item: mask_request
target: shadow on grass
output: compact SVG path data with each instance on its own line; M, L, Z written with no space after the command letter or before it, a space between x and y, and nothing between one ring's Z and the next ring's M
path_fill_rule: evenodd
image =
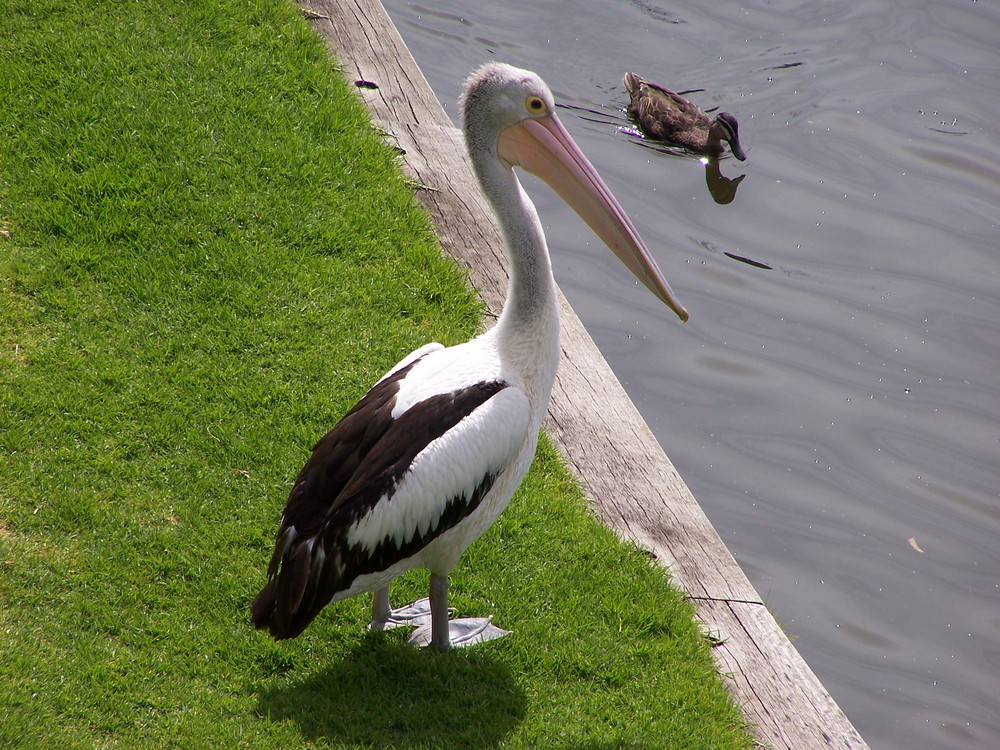
M524 718L526 697L507 667L485 649L459 650L439 654L372 636L334 664L300 681L264 691L260 696L260 710L273 721L294 721L304 737L376 748L403 747L422 744L438 747L494 747Z

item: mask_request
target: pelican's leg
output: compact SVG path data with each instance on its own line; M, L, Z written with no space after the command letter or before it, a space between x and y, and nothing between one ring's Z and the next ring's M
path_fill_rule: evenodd
M372 619L369 625L369 631L379 631L403 626L418 627L430 621L431 610L429 601L425 598L406 606L394 610L390 608L389 591L389 586L375 590L373 598Z
M372 619L369 625L369 631L380 631L385 629L391 614L389 599L389 587L384 587L375 591L373 596Z
M461 647L491 640L505 636L511 632L492 625L491 618L463 618L449 621L448 596L448 576L431 574L430 591L429 599L431 612L430 623L421 626L409 637L409 642L421 646L431 646L439 651L446 651L450 646Z
M449 580L447 576L441 576L432 573L430 579L431 632L431 644L437 651L447 651L451 645L451 637L449 629L448 594Z

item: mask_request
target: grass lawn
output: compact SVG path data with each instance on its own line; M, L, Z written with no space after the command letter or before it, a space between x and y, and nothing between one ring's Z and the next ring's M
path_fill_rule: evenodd
M468 551L452 578L452 602L461 615L490 613L515 635L480 647L440 655L407 647L402 633L366 635L368 597L330 607L295 641L275 643L248 625L248 604L263 582L284 496L315 441L403 354L431 339L454 344L479 329L481 310L462 273L441 258L428 224L357 100L293 5L285 0L100 1L8 0L0 18L0 747L746 748L752 745L718 677L689 606L648 560L597 524L545 440L530 478L496 526ZM394 587L395 602L424 595L427 574L417 571Z

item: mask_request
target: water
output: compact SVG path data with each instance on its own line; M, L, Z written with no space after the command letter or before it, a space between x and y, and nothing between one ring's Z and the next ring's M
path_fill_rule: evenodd
M463 77L484 61L497 58L541 73L564 106L561 117L635 221L693 319L682 326L630 277L572 213L540 183L525 181L546 225L559 283L721 535L813 669L873 748L991 748L1000 746L1000 139L1000 4L976 0L712 3L658 0L427 2L386 1L386 7L452 118ZM716 182L741 178L729 203L717 203L708 193L706 167L695 159L651 151L627 131L621 77L628 70L678 90L705 89L691 97L705 108L720 107L738 116L748 161L723 160Z

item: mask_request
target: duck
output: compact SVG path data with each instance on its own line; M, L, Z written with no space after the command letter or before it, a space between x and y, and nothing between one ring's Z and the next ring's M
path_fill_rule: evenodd
M265 584L250 605L252 625L279 640L297 637L329 604L362 594L373 594L370 631L411 626L410 643L439 651L488 641L508 634L488 617L449 618L449 574L464 552L502 514L531 465L560 357L558 296L545 237L537 211L514 173L514 166L540 177L579 214L640 282L685 321L688 317L628 216L557 117L552 92L536 73L496 62L475 71L466 82L461 103L464 136L475 176L498 220L507 251L509 278L506 301L496 324L480 336L448 348L431 342L404 357L318 442L292 486L281 518ZM429 597L396 609L390 605L389 586L397 576L420 567L430 572Z
M669 89L646 80L629 71L621 81L631 97L627 112L638 124L643 133L650 138L670 142L692 152L717 157L724 152L723 140L728 142L733 155L742 162L747 158L739 140L738 123L734 116L726 112L720 112L713 118L691 101Z

